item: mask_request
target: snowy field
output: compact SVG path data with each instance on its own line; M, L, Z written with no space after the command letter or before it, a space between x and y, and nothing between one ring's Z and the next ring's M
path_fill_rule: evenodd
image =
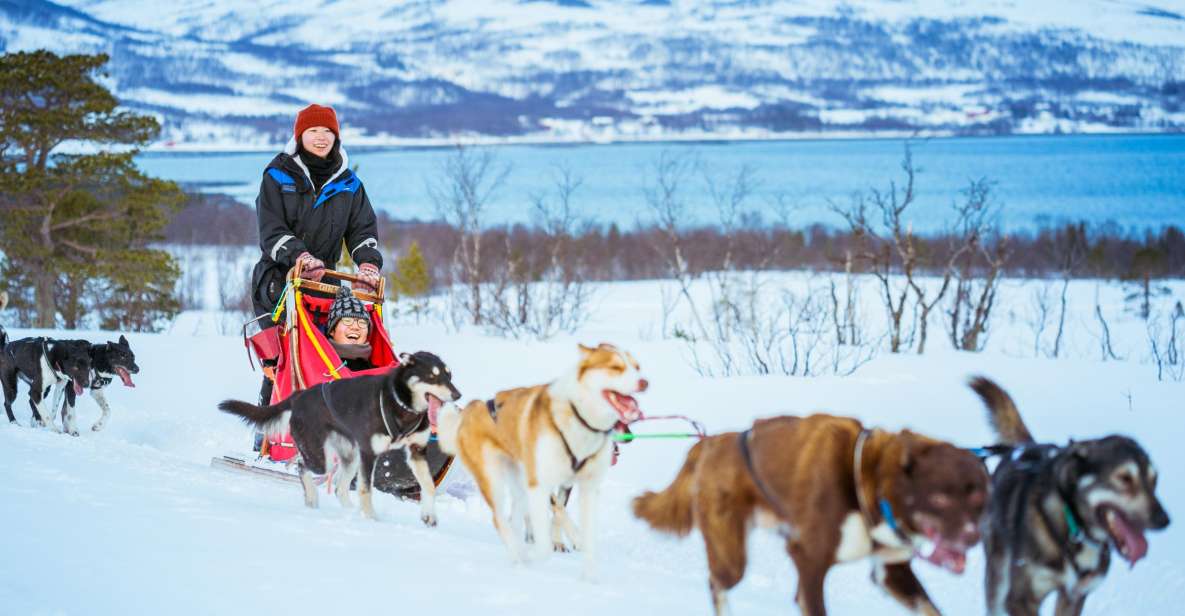
M459 476L438 504L439 526L429 530L418 521L417 506L382 495L375 502L381 520L372 522L324 497L319 511L303 508L299 487L211 468L210 456L249 447L250 432L214 406L226 396L252 400L259 388L239 338L222 334L220 314L184 313L168 333L129 336L141 367L136 389L109 388L114 413L105 432L85 430L100 414L90 397L80 403L81 438L31 428L23 391L15 409L23 426L0 425L0 467L7 471L0 487L0 614L116 614L375 613L490 614L710 614L702 543L694 536L682 541L653 533L629 514L629 500L643 490L666 486L685 456L689 441L641 441L623 446L620 463L610 471L602 506L600 576L594 583L580 579L580 554L557 554L538 564L512 566L489 521L488 509ZM576 357L576 342L612 341L634 353L653 387L639 401L648 414L688 413L715 432L745 428L755 417L826 410L889 428L907 427L970 446L992 441L979 401L964 384L971 374L988 374L1012 393L1037 437L1057 442L1121 432L1138 438L1161 470L1160 495L1175 524L1149 537L1149 556L1132 570L1117 561L1105 583L1087 602L1087 614L1179 614L1185 593L1185 383L1160 382L1141 354L1147 346L1143 323L1122 310L1122 289L1101 287L1122 361L1099 362L1089 324L1096 284L1084 281L1071 286L1070 358L1034 358L1024 313L1036 283L1006 283L991 342L983 354L952 352L936 320L926 356L881 354L851 376L806 378L783 376L702 377L688 365L684 343L662 336L664 312L658 283L620 283L596 288L593 317L578 334L541 342L515 342L476 331L450 332L434 321L389 324L399 350L432 350L447 360L466 399L491 396L497 389L546 381ZM737 614L797 614L793 604L794 572L776 535L754 532L748 574L730 598ZM918 561L914 566L937 605L948 614L982 614L983 554L972 551L966 575L957 577ZM836 567L827 580L827 602L834 615L905 613L870 583L867 562ZM70 332L97 342L117 338L106 332ZM14 338L47 332L11 329ZM675 426L643 424L639 432Z

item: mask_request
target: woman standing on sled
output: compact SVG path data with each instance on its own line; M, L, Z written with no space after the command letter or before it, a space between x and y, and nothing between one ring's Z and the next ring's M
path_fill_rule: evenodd
M285 275L298 261L302 262L302 277L319 282L327 267L337 264L343 241L363 280L355 285L359 290L375 292L379 284L383 258L378 249L376 217L360 179L349 169L347 153L341 145L339 124L333 108L312 104L297 113L293 137L286 146L265 168L256 203L262 256L254 268L252 281L254 312L259 315L274 311L285 285ZM259 404L270 404L272 382L265 376Z

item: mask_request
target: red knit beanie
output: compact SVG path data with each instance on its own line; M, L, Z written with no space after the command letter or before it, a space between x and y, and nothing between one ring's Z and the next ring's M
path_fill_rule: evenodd
M311 104L298 112L294 127L294 135L299 143L302 133L310 128L321 126L329 128L340 141L339 125L336 114L333 108L315 104Z

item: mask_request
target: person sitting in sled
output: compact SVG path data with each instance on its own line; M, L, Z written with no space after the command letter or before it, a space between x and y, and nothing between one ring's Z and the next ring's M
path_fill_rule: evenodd
M375 367L370 362L372 348L368 341L370 332L370 320L362 301L353 296L350 290L344 286L339 288L329 311L326 333L330 343L346 368L352 370L363 370Z
M350 170L348 156L341 144L338 119L333 108L312 104L297 113L292 137L284 149L265 168L256 205L262 255L252 274L253 304L256 315L273 312L285 287L285 275L298 261L302 262L302 278L320 282L327 265L337 264L344 243L362 278L358 289L375 292L379 284L383 258L378 249L376 216L360 179ZM260 404L270 404L272 381L265 376L260 395Z

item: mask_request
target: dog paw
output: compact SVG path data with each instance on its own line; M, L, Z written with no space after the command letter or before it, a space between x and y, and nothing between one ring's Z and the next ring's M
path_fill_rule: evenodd
M71 430L68 434L75 437L79 437L80 433L76 430Z
M554 552L561 553L567 553L571 551L565 543L561 542L553 542L553 548Z
M437 520L434 514L422 514L420 517L421 521L428 527L437 527Z
M92 431L97 432L101 431L104 427L104 425L100 424L95 424L91 429Z

